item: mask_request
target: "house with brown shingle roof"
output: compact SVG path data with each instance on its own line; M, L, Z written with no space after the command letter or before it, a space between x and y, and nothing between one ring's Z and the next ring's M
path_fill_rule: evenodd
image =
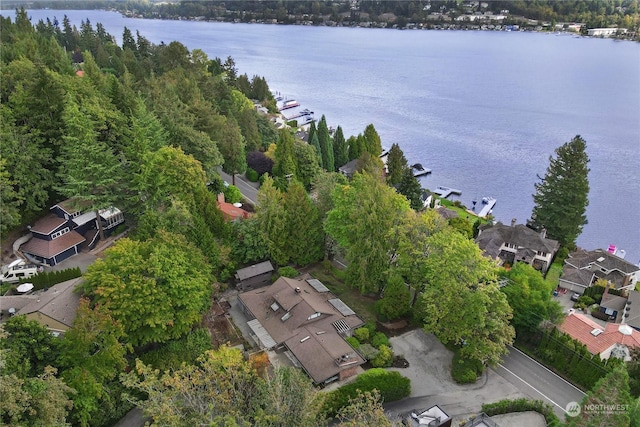
M604 327L585 315L571 311L568 315L558 329L585 345L591 354L598 355L603 359L607 359L613 355L618 357L621 356L626 360L630 360L629 349L634 348L640 348L640 332L625 323L620 324L612 323L607 323Z
M225 199L224 193L219 193L217 199L218 207L223 214L226 221L234 221L238 219L244 219L248 218L252 215L241 207L233 204L226 202Z
M105 234L108 235L114 230L116 226L124 222L124 214L115 207L99 210L97 218L94 210L82 211L88 207L88 203L71 198L50 207L51 213L37 221L34 225L29 227L32 238L19 248L30 260L53 266L80 252L82 243L88 242L90 248L95 243L98 236L98 226L97 219L98 217Z
M298 279L281 277L271 285L239 294L238 301L240 307L249 320L248 325L252 330L256 343L261 347L267 349L284 348L293 363L303 368L316 384L325 384L352 376L365 361L345 340L358 327L365 323L346 305L334 295L318 280L306 275Z
M634 289L640 275L640 267L629 262L607 251L598 248L597 250L589 251L582 250L571 253L565 261L562 274L559 280L559 286L567 289L573 292L583 294L585 289L591 286L599 279L603 279L612 284L614 289L624 291L630 291Z
M478 245L485 255L502 263L508 263L512 265L518 262L524 262L545 273L550 266L555 255L559 248L559 242L555 240L546 238L546 231L538 232L531 229L522 224L517 224L514 218L509 225L505 225L500 222L494 225L484 225L479 228L479 233L475 240Z

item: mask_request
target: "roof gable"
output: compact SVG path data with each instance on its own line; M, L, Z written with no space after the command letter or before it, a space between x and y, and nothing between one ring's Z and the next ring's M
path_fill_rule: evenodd
M79 305L80 295L74 292L75 288L84 280L81 278L77 278L54 285L40 294L23 308L19 310L17 314L27 314L36 312L40 312L48 317L66 325L66 326L71 327L75 318L77 310Z

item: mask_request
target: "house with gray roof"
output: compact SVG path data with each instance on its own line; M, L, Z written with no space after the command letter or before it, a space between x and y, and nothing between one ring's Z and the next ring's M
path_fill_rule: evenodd
M356 374L357 368L366 361L346 342L345 338L351 336L353 330L365 324L346 304L336 297L319 281L307 275L297 279L281 277L270 286L238 294L238 304L249 320L247 323L257 344L263 349L283 349L296 366L300 366L312 379L315 384L327 384L333 381L344 379Z
M15 296L0 296L0 307L2 307L2 317L4 321L11 315L23 315L29 320L35 320L55 334L63 333L73 326L81 295L76 290L83 281L81 277L56 284L45 290L32 293L34 294Z
M582 294L586 288L594 284L599 278L608 281L612 285L614 289L622 291L630 291L634 289L640 275L640 267L629 262L603 249L596 249L598 250L588 251L582 250L571 253L565 261L562 275L559 281L559 286L574 292Z
M475 241L488 257L499 261L501 265L507 263L512 265L518 262L525 262L545 274L551 264L554 257L559 248L559 242L552 239L546 238L546 231L538 232L531 229L522 224L517 224L514 218L509 226L499 222L494 225L487 225L479 227L479 233Z
M266 286L271 283L271 276L274 270L274 268L269 260L237 270L235 277L236 281L236 288L241 292Z

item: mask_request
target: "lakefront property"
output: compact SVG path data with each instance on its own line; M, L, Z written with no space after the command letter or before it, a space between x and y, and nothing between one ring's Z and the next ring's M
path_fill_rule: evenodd
M75 27L67 13L39 21L22 9L2 20L0 97L3 106L2 201L2 274L28 266L31 275L0 283L0 344L4 357L0 373L8 399L0 399L0 417L5 424L116 426L132 410L150 423L175 427L196 425L365 426L426 425L560 425L569 403L619 399L624 410L614 420L619 426L632 419L640 389L637 350L637 273L614 253L581 255L579 236L587 223L586 207L600 175L588 169L590 147L603 146L587 120L578 125L570 119L584 116L579 103L564 111L563 72L582 83L583 57L577 54L547 80L537 78L538 46L586 49L590 68L614 99L607 111L623 105L621 119L634 108L624 100L631 86L617 61L618 49L607 49L606 70L616 70L616 79L600 78L596 40L535 34L501 34L513 42L506 51L494 34L315 28L291 38L294 27L201 23L162 21L162 35L195 36L193 47L172 40L150 41L139 28L122 28L122 38L112 37L93 15ZM417 18L437 14L457 25L503 25L515 13L487 2L433 3L412 6ZM280 80L305 83L293 99L277 100L264 78L238 72L257 57L261 65L276 67ZM572 294L557 284L565 259L574 269L594 274L569 313ZM514 211L510 198L529 197L534 189L530 226L495 221L494 213ZM373 22L368 14L385 3L336 3L334 21ZM250 55L220 59L228 36L252 41ZM286 68L272 49L287 39L314 49L298 49ZM330 113L312 118L306 95L321 94ZM445 197L458 192L481 204L470 209ZM586 424L606 425L608 414L582 412ZM152 8L210 8L214 3L180 2ZM585 132L567 140L547 129L569 129L571 124ZM318 35L335 30L340 52ZM497 57L508 61L503 77L495 81ZM554 87L554 114L548 114L547 86ZM215 4L218 13L232 12L237 3ZM337 116L358 129L328 125ZM290 3L284 2L276 12L288 19ZM392 64L392 74L381 79L376 72ZM577 385L573 386L539 363L544 363ZM542 108L535 97L505 95L541 93ZM486 103L488 87L499 104ZM400 19L395 28L417 28ZM416 69L429 78L411 79ZM353 121L349 109L365 118ZM316 74L326 79L317 90ZM302 73L294 64L304 56ZM316 4L320 14L330 3ZM625 81L624 94L615 91ZM380 134L373 121L386 128ZM614 44L625 53L626 43Z

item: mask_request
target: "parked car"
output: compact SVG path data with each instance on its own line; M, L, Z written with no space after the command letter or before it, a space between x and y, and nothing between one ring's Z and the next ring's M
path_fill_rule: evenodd
M571 295L571 300L575 302L576 301L580 298L581 295L578 293L573 293L572 297Z

